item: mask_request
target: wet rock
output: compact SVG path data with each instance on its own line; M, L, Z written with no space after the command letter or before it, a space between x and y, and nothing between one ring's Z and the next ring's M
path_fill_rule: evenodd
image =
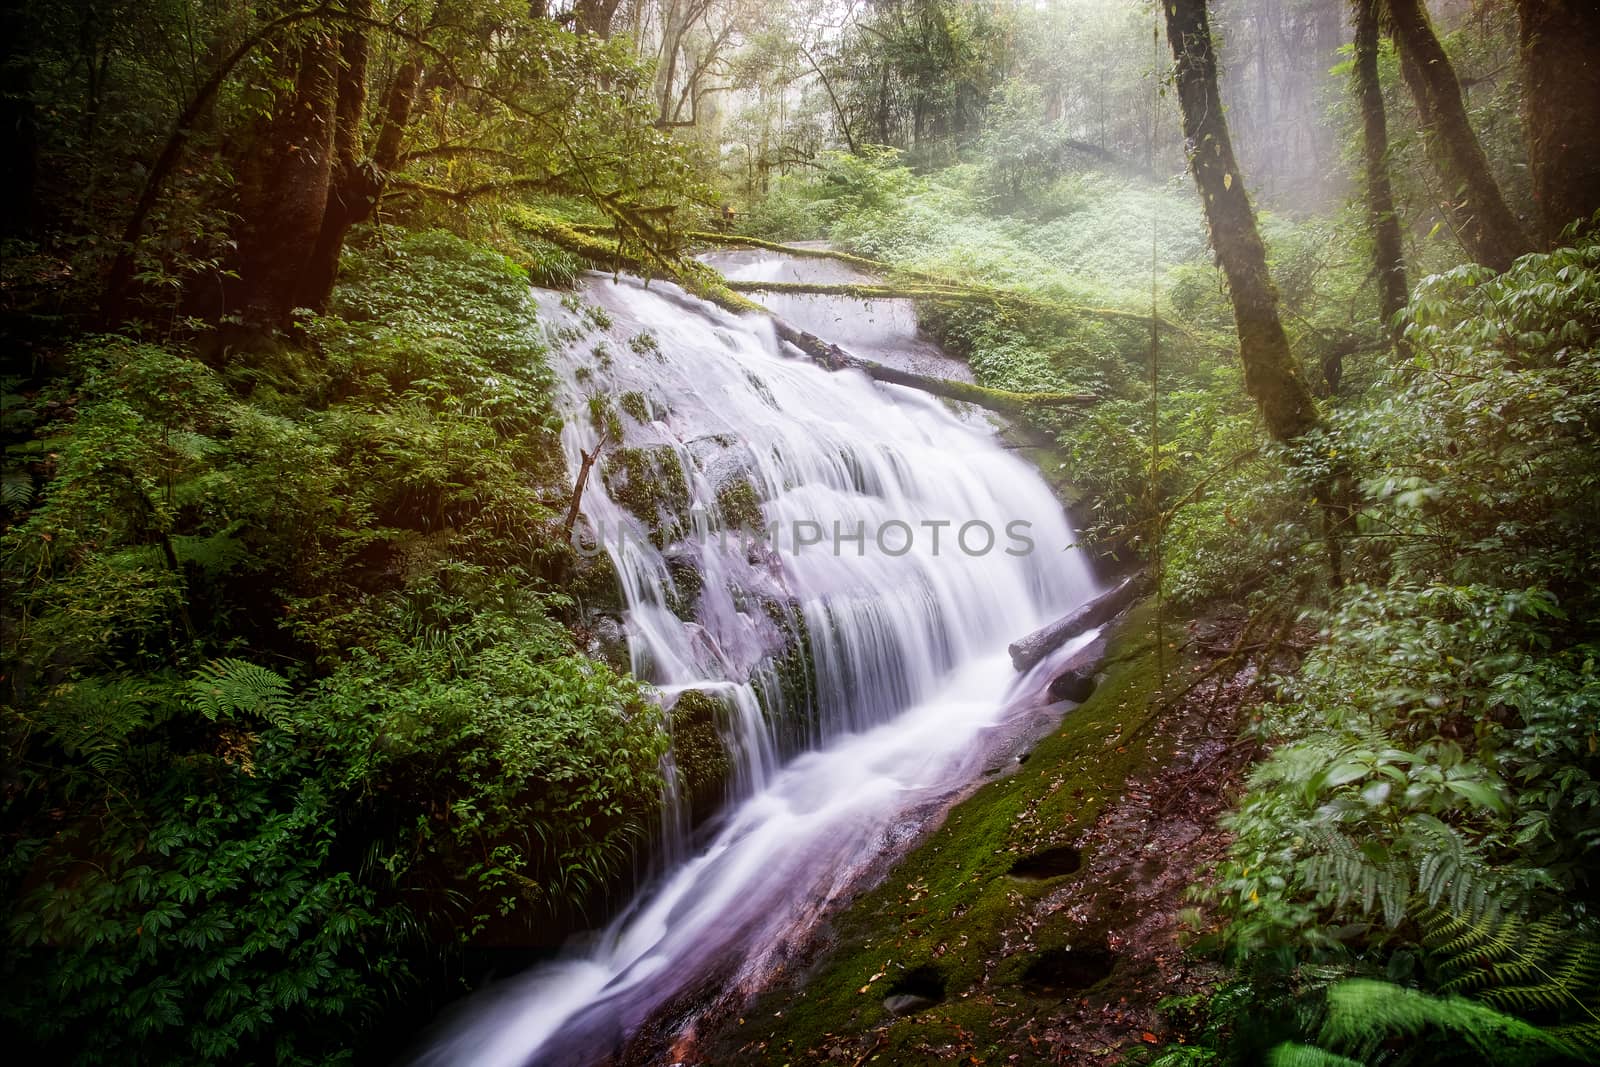
M1094 639L1071 656L1050 684L1048 692L1053 700L1065 700L1080 704L1088 699L1098 683L1098 670L1108 648L1108 639L1102 636Z
M902 1016L912 1014L938 1004L938 1000L913 994L899 994L884 998L883 1007L892 1014L898 1016Z
M1048 690L1051 698L1056 701L1068 701L1079 704L1085 702L1092 694L1096 684L1094 670L1066 670L1052 680Z
M597 614L587 622L588 639L585 650L590 657L602 661L620 674L630 671L631 661L626 629L622 621L615 616L607 614Z
M720 732L719 723L728 710L720 699L700 690L689 690L680 694L670 710L669 719L673 756L679 778L681 793L688 802L691 825L700 823L720 806L733 769L732 757Z
M667 607L679 618L687 622L695 619L699 599L704 587L704 580L698 560L683 552L674 552L667 560L668 571L673 585L667 590Z

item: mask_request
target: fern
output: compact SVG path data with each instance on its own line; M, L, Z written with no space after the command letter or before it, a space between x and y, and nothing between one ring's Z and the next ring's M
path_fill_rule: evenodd
M1364 915L1380 909L1391 930L1419 911L1443 907L1472 919L1492 920L1508 907L1521 903L1518 888L1489 862L1478 847L1467 841L1457 830L1431 815L1415 814L1407 818L1391 844L1372 837L1359 843L1339 830L1323 829L1314 834L1322 847L1305 861L1304 878L1309 888L1337 907L1357 904Z
M1274 1049L1270 1055L1269 1062L1272 1067L1362 1067L1361 1062L1314 1046L1292 1043L1285 1043Z
M232 713L240 713L261 719L289 732L293 732L292 701L289 682L277 673L246 661L234 658L220 658L195 671L188 690L192 705L209 719L216 719Z
M16 512L24 511L32 504L34 497L34 485L32 476L25 471L6 471L0 478L0 503L8 510Z
M102 777L112 776L126 757L132 738L156 721L161 703L156 689L146 679L99 676L64 685L55 690L40 712L39 721L65 753L80 759Z
M1553 1022L1548 1032L1559 1034L1565 1042L1600 1059L1600 941L1575 932L1566 918L1550 914L1531 921L1514 914L1478 919L1435 912L1425 918L1423 942L1443 993L1471 996L1497 1009Z
M1380 842L1371 841L1359 846L1345 834L1329 830L1318 834L1325 848L1307 860L1305 874L1307 882L1318 894L1332 899L1338 907L1359 901L1363 913L1370 913L1380 905L1389 927L1398 926L1405 916L1407 902L1412 894L1412 880L1409 864Z
M1472 999L1456 996L1436 996L1388 982L1354 978L1334 986L1328 993L1326 1020L1313 1047L1285 1045L1276 1048L1271 1059L1275 1067L1343 1067L1347 1064L1416 1064L1480 1062L1503 1067L1526 1067L1575 1055L1578 1049L1560 1036Z

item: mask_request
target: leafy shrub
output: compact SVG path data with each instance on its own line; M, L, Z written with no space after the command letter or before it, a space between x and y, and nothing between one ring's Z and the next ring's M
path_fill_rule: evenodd
M1600 272L1600 243L1524 258L1497 279L1469 267L1424 282L1408 315L1413 357L1376 390L1372 403L1342 419L1340 439L1364 488L1356 582L1321 615L1322 638L1272 714L1282 745L1259 770L1231 826L1238 840L1216 886L1235 946L1246 951L1279 942L1329 943L1341 924L1382 917L1376 935L1441 902L1472 917L1536 903L1546 909L1590 898L1596 886L1595 844L1600 838L1600 788L1595 739L1600 728L1600 686L1595 676L1600 617L1592 544L1600 530L1595 427L1600 425Z
M562 621L572 604L558 589L573 561L559 528L568 493L548 370L534 335L527 273L504 258L444 233L394 234L349 258L332 315L303 322L311 346L229 354L108 337L86 339L69 352L70 373L42 391L30 493L3 536L5 723L15 774L5 800L8 952L0 976L7 1027L48 1062L324 1062L330 1049L350 1049L428 957L468 939L527 938L530 928L572 923L630 861L632 844L656 816L664 725L637 685L578 653Z

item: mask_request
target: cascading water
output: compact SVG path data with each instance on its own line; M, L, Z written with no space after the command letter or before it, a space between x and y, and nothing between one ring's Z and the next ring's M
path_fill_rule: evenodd
M1036 472L1001 447L991 429L918 392L875 384L857 372L830 373L783 351L766 320L730 315L667 285L595 277L584 284L580 302L545 300L540 310L563 374L564 442L571 470L600 448L582 499L584 518L621 577L632 668L659 688L666 707L692 689L716 698L718 732L732 768L720 816L691 835L691 802L670 789L658 875L619 918L579 951L477 994L454 1013L420 1061L432 1064L585 1066L610 1056L650 1014L698 983L755 981L859 874L883 856L908 816L980 777L986 753L979 740L1003 721L1014 675L1004 645L1090 596L1094 586L1059 505ZM881 361L949 374L937 350L916 339L906 305L811 298L783 309L813 331ZM734 277L815 277L813 262L742 252L719 263ZM732 527L764 526L770 541Z

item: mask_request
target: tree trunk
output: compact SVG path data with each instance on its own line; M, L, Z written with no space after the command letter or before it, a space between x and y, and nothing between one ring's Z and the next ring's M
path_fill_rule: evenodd
M367 198L375 192L362 163L362 124L365 118L367 90L368 35L366 27L352 25L342 30L335 114L334 161L326 204L317 238L302 276L297 305L323 310L331 291L344 241L350 227L369 213ZM371 0L353 0L351 12L365 18L371 15Z
M1521 57L1524 79L1524 113L1533 191L1541 222L1541 237L1546 248L1558 244L1561 231L1574 220L1585 219L1585 229L1600 206L1600 11L1591 0L1517 0L1521 24Z
M1234 155L1218 89L1217 68L1204 0L1166 0L1165 9L1168 38L1175 58L1176 80L1191 165L1203 201L1213 246L1228 281L1245 373L1245 386L1262 411L1270 435L1280 441L1289 441L1320 425L1320 414L1292 353L1277 310L1278 297L1268 271L1265 251Z
M371 218L389 173L399 162L402 137L409 120L422 70L415 58L402 64L384 99L384 108L377 140L370 159L363 159L358 146L366 103L364 58L359 73L354 64L347 63L342 74L347 81L360 74L360 85L341 85L339 101L338 158L318 239L307 266L297 304L323 311L332 293L343 248L350 228Z
M1320 413L1291 350L1277 310L1278 297L1267 267L1265 250L1234 154L1218 89L1216 59L1208 24L1205 0L1165 0L1166 20L1191 167L1204 204L1213 247L1227 277L1245 373L1245 387L1262 411L1269 434L1279 442L1291 441L1322 425ZM1317 480L1314 499L1321 511L1332 587L1343 584L1342 536L1354 517L1353 493L1348 475L1337 469Z
M1422 0L1388 0L1392 29L1401 63L1402 75L1417 103L1426 148L1443 185L1444 203L1467 250L1475 260L1500 272L1508 268L1516 257L1532 248L1529 238L1505 202L1490 169L1488 160L1470 125L1457 76L1433 30Z
M1394 204L1389 171L1389 153L1385 106L1379 77L1378 56L1379 45L1378 0L1354 0L1354 72L1357 101L1362 120L1366 207L1372 235L1381 314L1386 325L1391 325L1395 316L1408 302L1408 288L1403 255L1402 235Z
M620 0L577 0L573 10L573 24L575 32L592 34L604 38L609 38L611 31L611 25Z
M237 259L236 307L250 326L274 328L284 326L298 303L312 251L318 242L327 208L334 165L340 55L335 35L321 29L310 32L288 56L298 67L294 87L259 125L241 170Z

